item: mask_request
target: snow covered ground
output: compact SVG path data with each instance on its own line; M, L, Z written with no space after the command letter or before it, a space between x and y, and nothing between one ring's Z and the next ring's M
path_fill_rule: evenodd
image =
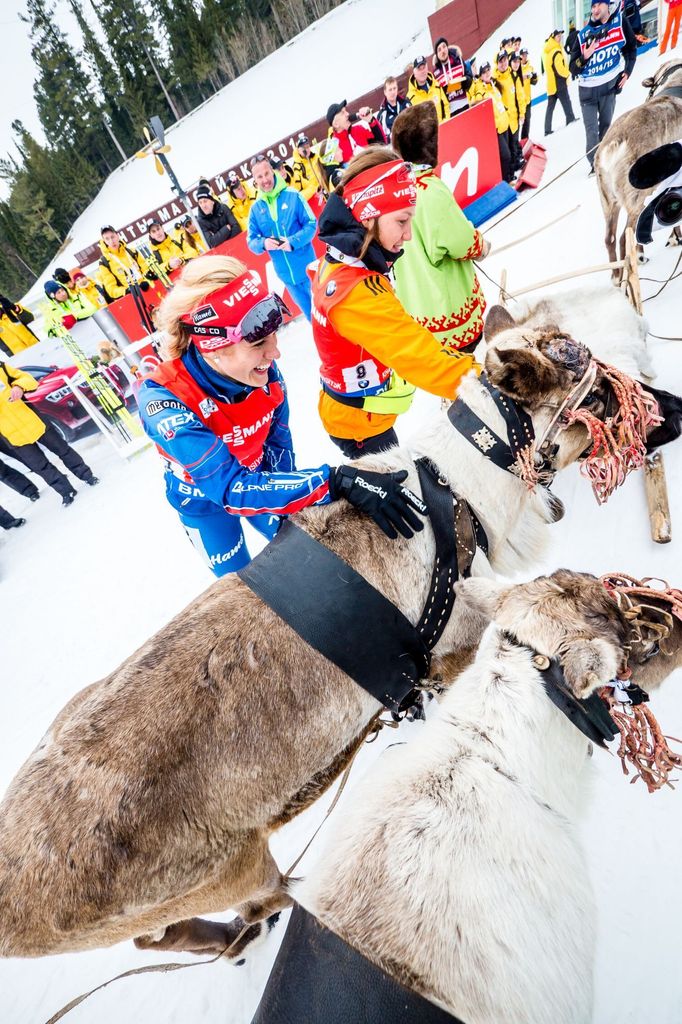
M0 596L3 639L0 708L0 790L4 788L66 700L85 685L107 673L213 580L194 552L164 498L160 464L150 449L125 465L101 438L89 438L76 445L102 481L96 489L82 488L73 506L65 511L53 491L42 486L40 502L33 506L4 488L1 503L29 520L23 529L0 535ZM593 784L582 827L599 914L595 1024L677 1024L682 1016L682 954L678 934L682 912L678 844L682 838L682 790L648 795L641 783L630 788L616 759L600 752L593 760ZM604 508L597 508L588 484L574 469L562 474L554 486L569 512L552 530L553 546L537 573L563 566L598 573L615 569L638 575L660 575L682 586L682 441L665 453L674 530L674 542L662 548L650 542L642 477L632 477ZM98 993L66 1017L70 1024L118 1024L122 1019L152 1024L249 1023L284 929L282 922L242 968L219 964L126 979ZM595 185L582 161L542 194L529 194L489 236L498 247L577 206L571 217L484 266L495 280L506 265L511 290L570 269L603 261L602 220ZM0 961L0 1018L4 1024L41 1024L72 997L125 970L166 959L196 964L194 957L145 955L126 942L110 949L31 961ZM281 332L282 368L289 384L293 430L300 466L339 458L318 421L316 361L309 326L300 320ZM324 800L275 836L272 849L285 870L314 829L329 801ZM581 122L548 138L547 180L569 166L585 147ZM682 290L676 281L645 308L654 333L679 334ZM682 736L682 673L675 674L651 702L667 733ZM681 343L650 341L659 385L682 394ZM658 64L655 52L644 55L618 106L620 112L644 98L638 82ZM651 246L654 253L642 276L666 279L680 251ZM436 403L422 394L409 414L401 419L399 433L405 441ZM365 749L354 771L356 780L381 751L381 742ZM338 24L328 19L332 37L320 33L318 47L341 48ZM314 844L301 867L309 870L320 846ZM408 739L418 725L403 728L401 738ZM545 110L534 108L536 130ZM482 281L491 302L496 288ZM353 778L343 798L352 800ZM659 286L644 283L645 296ZM128 201L112 192L111 203ZM523 31L523 15L514 21Z

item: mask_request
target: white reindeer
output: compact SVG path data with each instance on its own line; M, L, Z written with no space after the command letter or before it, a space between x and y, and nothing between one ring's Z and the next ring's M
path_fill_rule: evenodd
M622 666L627 625L613 602L596 579L563 570L515 588L478 578L459 585L459 599L494 618L482 640L474 663L444 696L438 713L408 745L385 754L355 791L344 815L337 819L314 874L293 889L295 898L322 922L386 972L468 1024L587 1024L591 1020L595 917L589 877L574 825L581 802L590 742L549 699L539 668L559 657L568 689L579 699L613 678Z

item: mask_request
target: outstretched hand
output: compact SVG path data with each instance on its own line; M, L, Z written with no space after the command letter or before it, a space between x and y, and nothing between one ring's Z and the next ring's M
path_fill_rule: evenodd
M333 500L344 498L357 508L370 516L390 539L396 539L399 533L407 539L423 529L424 523L415 512L423 516L428 515L428 506L411 491L402 485L408 474L406 470L389 473L374 472L347 465L332 469L330 477L330 493Z

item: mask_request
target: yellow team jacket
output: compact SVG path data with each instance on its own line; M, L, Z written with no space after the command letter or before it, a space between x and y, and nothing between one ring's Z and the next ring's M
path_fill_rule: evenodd
M37 389L38 383L31 375L4 362L0 362L0 433L13 447L36 443L45 432L46 426L42 419L24 402L20 400L10 401L11 390L16 385L29 392Z
M163 271L168 274L171 269L170 264L171 258L178 258L185 262L197 256L198 252L189 240L187 232L183 232L177 240L167 235L163 241L158 244L149 238L150 249L157 257Z
M420 325L408 314L387 282L385 288L367 288L362 277L345 297L334 306L330 319L335 330L392 369L401 377L417 387L444 398L454 398L462 377L477 365L472 356L464 354L446 354L440 344L428 330ZM374 413L344 405L322 391L317 408L326 431L333 437L363 439L374 436L391 428L397 417L392 414Z
M229 189L221 197L221 201L225 203L234 215L242 231L247 231L249 214L252 205L256 197L256 191L254 185L249 181L240 180L245 192L245 198L241 199L235 196Z
M99 246L102 254L98 272L100 281L112 299L117 299L125 294L129 284L128 277L126 271L131 272L135 280L146 277L148 271L147 262L139 253L120 242L116 250L112 250L105 245L104 241L100 240Z
M557 89L557 75L563 79L568 79L570 74L565 52L563 47L554 36L550 36L546 41L543 50L542 58L547 80L547 95L556 95Z
M106 303L96 286L95 281L91 278L86 276L87 284L78 286L72 289L76 294L83 295L88 299L91 304L97 308L105 307Z
M535 70L529 59L526 63L521 62L521 69L523 76L524 86L524 90L526 101L526 109L531 103L531 78L536 75Z
M509 125L512 132L516 132L525 115L526 105L524 87L521 79L513 76L511 70L507 68L506 72L495 71L492 77L497 84L509 118Z
M292 168L292 178L290 184L300 192L305 200L309 200L316 194L324 180L322 173L319 169L320 161L319 155L311 151L311 157L305 158L296 147L294 151L291 164Z
M407 98L413 106L430 99L436 106L438 114L439 124L449 119L450 115L449 101L446 93L443 89L436 81L433 75L429 73L426 83L429 90L420 89L413 74L410 76L407 94Z
M495 124L498 134L502 134L507 131L510 125L509 117L500 92L492 81L486 84L479 78L475 78L467 94L469 102L472 106L489 98L492 99Z
M0 341L14 354L19 352L37 343L39 339L21 322L13 322L0 308ZM14 305L14 310L17 315L25 310L19 303Z

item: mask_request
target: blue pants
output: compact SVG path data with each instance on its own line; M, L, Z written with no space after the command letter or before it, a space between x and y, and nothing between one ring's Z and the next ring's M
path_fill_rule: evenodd
M287 284L286 287L308 321L310 322L311 318L311 280L306 276L305 280L294 284Z
M199 515L192 515L179 510L178 514L187 534L195 547L209 565L214 575L221 577L241 569L252 560L246 545L240 517L229 513L217 506L215 512ZM249 517L250 524L269 540L273 538L279 529L281 518L275 515L263 514Z

